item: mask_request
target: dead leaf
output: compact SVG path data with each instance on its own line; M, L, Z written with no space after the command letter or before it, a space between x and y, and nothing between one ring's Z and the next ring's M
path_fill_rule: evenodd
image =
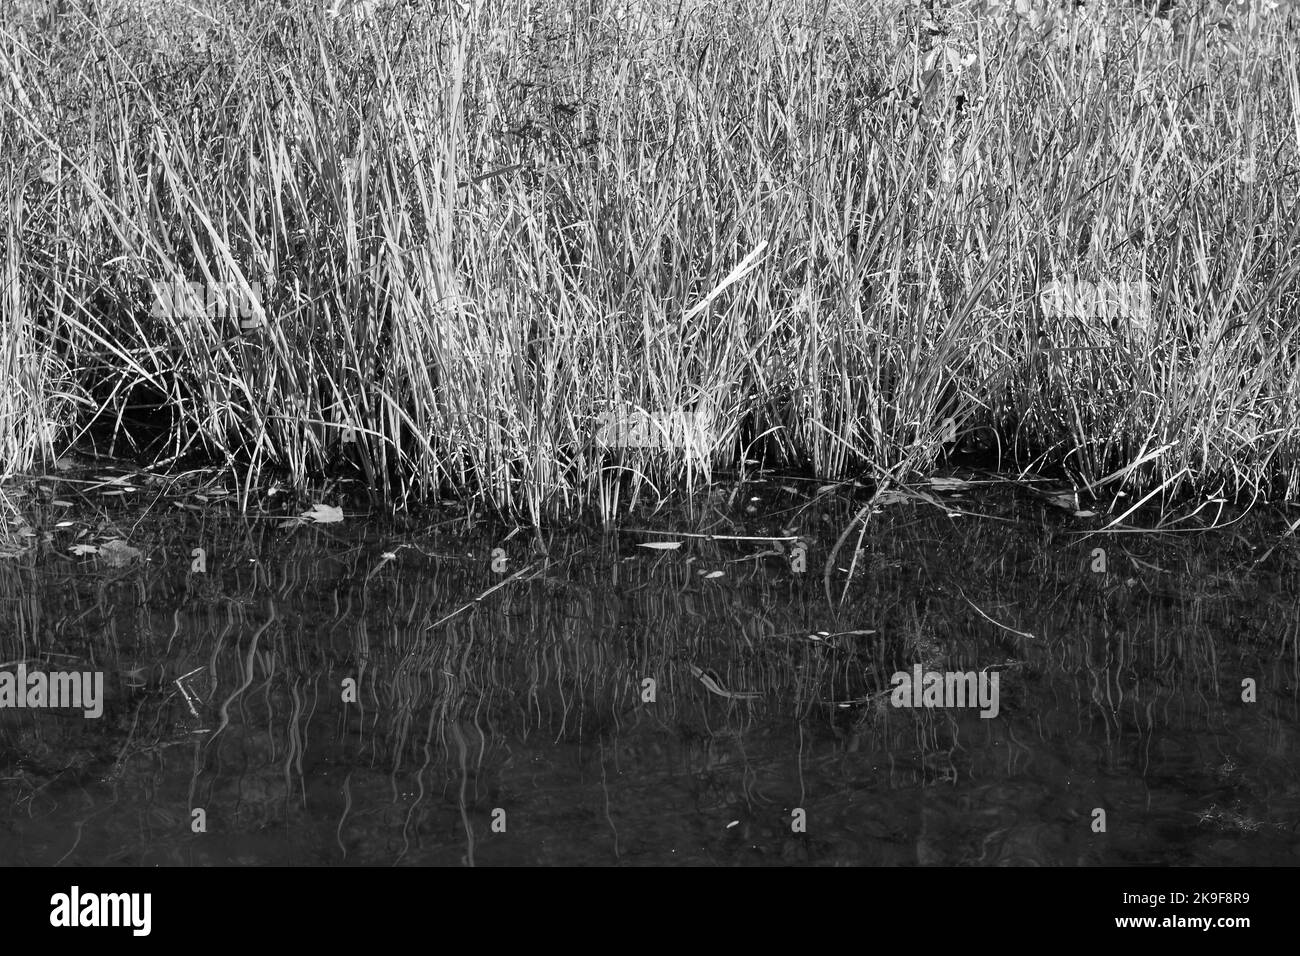
M317 523L338 523L344 521L344 514L340 508L319 503L315 503L310 511L302 513L299 517Z
M122 567L134 561L142 558L142 552L120 539L112 539L101 544L98 550L105 563L112 567Z

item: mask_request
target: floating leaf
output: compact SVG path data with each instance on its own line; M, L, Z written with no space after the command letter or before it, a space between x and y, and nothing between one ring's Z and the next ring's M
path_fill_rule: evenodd
M56 499L51 502L52 506L63 507L72 507L73 503L69 501L61 499Z
M648 548L656 550L675 550L681 546L681 541L661 541L659 542L644 542L639 544L640 547Z
M112 539L102 543L99 549L100 555L109 566L116 567L122 567L142 557L142 552L120 539Z
M712 579L724 576L725 572L719 570L715 570L706 573L700 572L707 579Z
M318 523L338 523L344 520L343 512L340 508L319 503L315 503L310 511L300 514L301 518Z
M77 544L70 548L70 552L78 556L83 556L89 554L95 554L99 553L99 549L93 545L81 544Z

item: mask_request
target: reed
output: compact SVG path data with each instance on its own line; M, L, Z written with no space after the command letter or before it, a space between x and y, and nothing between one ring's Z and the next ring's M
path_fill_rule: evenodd
M347 463L389 504L453 491L485 507L534 519L688 489L760 449L835 478L872 464L898 474L931 466L956 430L995 426L1010 449L1067 465L1086 483L1294 495L1297 485L1295 175L1296 43L1281 12L1180 11L1169 21L1117 3L1074 10L956 5L935 13L889 3L593 3L407 4L347 17L309 6L255 1L164 25L123 8L68 5L55 30L37 30L36 7L0 12L0 154L6 157L0 334L0 452L9 473L89 430L154 461L198 455L228 463L244 493L276 473L297 484ZM609 408L708 419L707 443L649 442L612 451L594 439ZM1044 314L1045 288L1061 277L1146 283L1149 312L1074 307L1074 314ZM179 280L198 300L159 309L160 290ZM153 430L139 427L140 405L156 410Z

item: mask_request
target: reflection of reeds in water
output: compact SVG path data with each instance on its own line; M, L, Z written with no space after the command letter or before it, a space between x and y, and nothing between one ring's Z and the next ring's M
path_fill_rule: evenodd
M502 851L487 838L491 810L524 811L561 855L624 853L737 820L727 844L708 844L724 859L759 846L780 859L830 859L835 840L881 863L901 847L933 863L1045 858L1036 832L1005 831L1005 843L970 847L944 836L968 825L944 801L988 801L988 814L1032 815L1045 796L1078 792L1077 766L1109 758L1108 799L1150 813L1153 775L1139 769L1168 743L1182 775L1188 760L1224 765L1221 740L1237 739L1254 761L1291 759L1288 711L1268 717L1279 733L1249 733L1215 702L1241 693L1240 674L1257 675L1261 687L1294 685L1298 661L1284 647L1298 625L1293 608L1270 603L1297 558L1288 539L1264 562L1236 539L1127 534L1109 549L1109 574L1080 573L1095 542L1045 544L1047 531L996 492L977 502L968 488L963 510L985 505L1008 521L958 525L931 505L892 504L875 517L850 598L835 614L768 540L718 537L717 515L660 517L656 530L693 529L677 551L639 548L646 535L556 535L538 550L513 540L328 528L285 531L202 512L181 523L155 512L131 523L148 564L98 569L51 559L41 535L22 561L0 561L0 596L10 628L0 630L0 659L105 669L111 692L103 720L87 725L37 713L0 712L0 795L66 830L67 792L153 808L147 821L107 811L85 822L87 838L66 862L89 862L87 846L109 846L140 863L220 852L179 843L192 807L206 808L220 848L235 833L256 861L475 862ZM1000 669L1000 717L882 706L892 673L919 665L940 670ZM1235 819L1262 823L1251 849L1267 853L1285 810L1266 777L1241 781ZM781 521L795 523L829 512L836 528L857 504L809 494L780 500ZM833 840L790 843L788 809L812 801ZM608 843L572 837L574 814L605 822L615 820ZM208 542L213 558L206 576L187 572L192 542ZM889 830L863 842L863 800ZM42 533L52 526L68 512L51 506L31 518ZM1232 824L1207 794L1202 810L1208 826ZM509 559L499 572L487 570L498 545ZM1189 791L1178 776L1176 803L1185 813ZM1259 528L1242 521L1234 533L1258 539ZM347 679L357 681L356 702L343 703ZM671 822L638 830L641 815Z

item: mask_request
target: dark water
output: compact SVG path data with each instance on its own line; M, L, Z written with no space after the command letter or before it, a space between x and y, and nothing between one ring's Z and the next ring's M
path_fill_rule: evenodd
M955 518L926 500L888 504L872 517L845 604L828 604L821 571L836 539L866 498L816 494L816 485L776 479L728 489L686 512L630 518L627 525L664 531L504 533L471 531L455 509L401 525L350 514L340 523L282 526L282 515L240 516L217 500L172 509L163 487L97 500L98 512L53 505L35 488L35 547L0 562L0 662L5 670L102 671L106 701L98 720L66 710L0 709L0 859L21 864L659 864L984 865L1267 864L1300 863L1296 547L1279 537L1288 514L1257 510L1221 531L1203 532L1207 511L1166 532L1095 533L1103 519L1073 517L1009 485L926 492L936 503L973 513ZM999 713L986 720L974 709L891 707L890 675L919 663L926 670L998 673ZM801 535L809 539L806 572L792 571L789 544L683 537L684 532L716 535ZM103 555L72 556L70 547L117 537L142 553L116 567ZM680 540L677 551L640 547L650 540ZM193 548L206 548L206 571L192 571ZM1107 571L1094 571L1094 547L1106 550ZM1256 702L1242 702L1244 679L1255 681ZM347 679L357 681L357 702L343 702ZM847 568L856 532L837 561Z

